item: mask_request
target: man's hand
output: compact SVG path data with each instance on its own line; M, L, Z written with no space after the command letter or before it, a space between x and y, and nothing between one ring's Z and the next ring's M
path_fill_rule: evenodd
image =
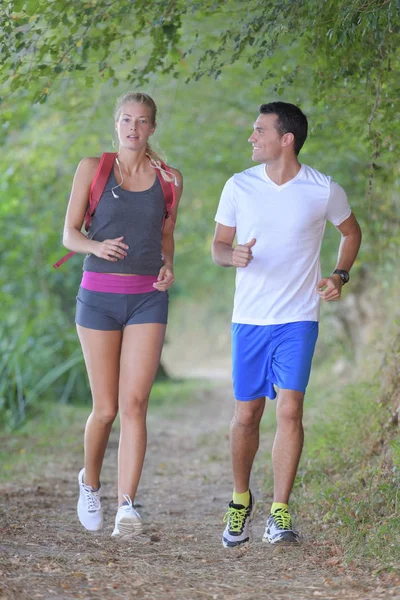
M247 267L250 262L253 258L252 249L256 242L255 237L251 241L243 245L238 245L233 249L232 256L232 262L233 266L238 267L243 267L241 268Z
M317 287L317 291L319 295L323 300L327 302L339 300L341 296L341 292L343 284L341 279L339 275L334 275L322 279L318 282Z
M159 291L165 292L168 288L169 289L174 282L175 278L174 277L173 269L171 265L166 264L160 269L158 277L157 282L152 285Z

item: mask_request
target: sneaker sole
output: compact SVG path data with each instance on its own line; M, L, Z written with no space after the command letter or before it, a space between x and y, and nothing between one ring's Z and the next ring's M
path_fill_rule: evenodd
M124 539L130 539L133 537L137 537L141 535L143 531L142 523L131 519L125 519L122 517L118 524L118 530L116 527L114 530L111 537L115 538Z
M251 526L257 510L257 502L255 501L252 511L250 514L249 519L249 536L243 540L242 540L235 542L227 540L223 537L222 538L222 544L224 548L233 548L246 544L250 543L252 540L252 535Z
M234 548L249 543L251 540L251 536L250 536L245 539L237 542L233 542L225 539L225 538L222 539L222 543L224 548Z
M268 534L267 536L263 536L262 541L268 543L272 545L289 546L293 546L293 545L297 546L301 544L301 543L300 539L291 532L286 532L281 538L274 540L269 539Z

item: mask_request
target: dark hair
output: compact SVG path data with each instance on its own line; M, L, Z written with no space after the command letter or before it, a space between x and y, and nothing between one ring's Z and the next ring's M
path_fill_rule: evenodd
M266 104L262 104L259 109L260 114L276 114L278 118L276 125L278 133L282 136L286 133L292 133L294 136L294 150L297 156L298 155L307 137L308 125L307 119L303 112L295 105L288 103L278 101Z

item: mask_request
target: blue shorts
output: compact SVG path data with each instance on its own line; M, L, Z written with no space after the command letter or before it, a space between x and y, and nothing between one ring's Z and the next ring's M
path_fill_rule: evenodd
M301 321L277 325L268 325L264 326L232 323L232 372L235 397L237 400L248 401L267 396L272 400L276 398L276 393L274 385L282 389L289 389L305 393L311 370L311 365L318 334L318 321Z

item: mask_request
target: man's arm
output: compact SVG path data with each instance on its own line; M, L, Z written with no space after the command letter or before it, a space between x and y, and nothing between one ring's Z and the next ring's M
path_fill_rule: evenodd
M256 242L255 237L249 242L243 245L238 245L233 249L233 242L236 231L236 227L230 227L217 223L214 237L212 245L212 258L217 265L228 267L232 266L237 267L247 267L247 266L253 258L252 249Z
M357 220L353 213L347 219L337 227L342 236L339 248L338 258L335 269L350 271L357 256L361 243L362 236L361 229ZM339 300L343 284L340 275L336 274L320 280L317 285L317 289L320 296L323 300L328 301ZM326 286L322 292L321 288Z
M352 213L349 218L337 227L342 236L339 250L337 263L335 269L341 269L349 271L353 265L358 253L361 243L362 236L361 229L357 220L353 213Z

